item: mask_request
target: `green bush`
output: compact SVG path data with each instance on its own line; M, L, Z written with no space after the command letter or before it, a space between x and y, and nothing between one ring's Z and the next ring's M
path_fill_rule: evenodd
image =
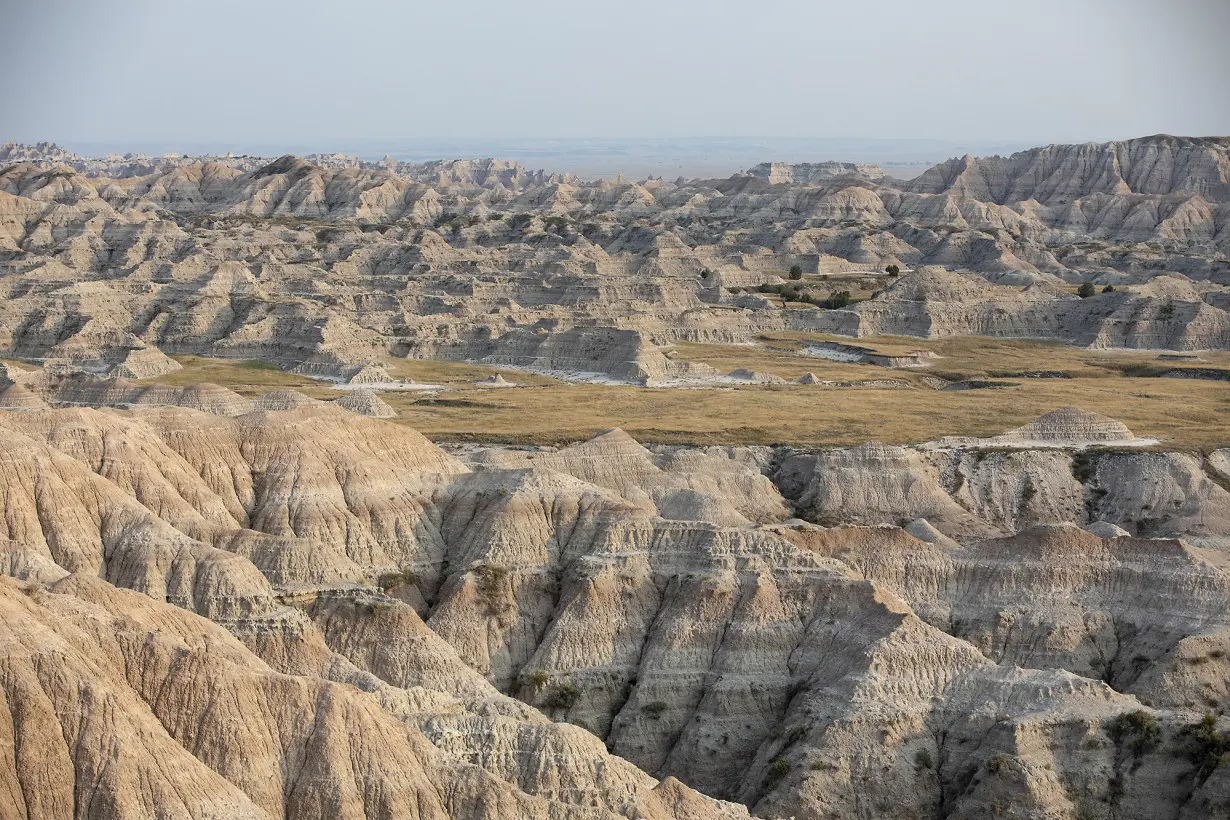
M895 277L900 274L900 267L895 264L889 264L885 269L886 273L890 276Z
M1092 296L1096 293L1096 289L1093 283L1089 282L1086 282L1081 284L1077 291L1077 295L1082 298L1088 298Z
M550 677L546 670L541 669L537 669L522 675L523 684L530 687L535 691L541 690L548 682Z
M1109 734L1116 745L1123 745L1138 759L1159 745L1161 740L1161 730L1156 716L1141 709L1121 714L1109 725Z
M788 758L784 756L779 756L772 761L767 770L766 775L766 785L771 785L779 781L788 774L791 768L790 762Z
M1102 289L1102 293L1111 293L1115 292L1114 285L1108 284Z
M841 309L847 307L852 301L850 292L844 290L832 294L820 303L821 306L828 309Z
M1182 731L1188 741L1187 756L1197 768L1197 778L1201 783L1230 757L1230 735L1216 731L1217 717L1207 713L1200 722L1187 727Z
M802 280L802 270L800 265L796 264L789 267L789 278L792 280Z
M581 693L578 687L569 679L556 685L548 695L544 702L547 707L553 709L569 710L579 701Z
M914 760L916 769L920 770L933 768L933 761L929 751L925 749L921 749L916 752Z

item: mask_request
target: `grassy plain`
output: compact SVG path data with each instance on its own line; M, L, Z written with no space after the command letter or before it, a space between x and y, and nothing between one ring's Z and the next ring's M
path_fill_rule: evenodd
M1155 351L1095 351L1044 342L967 337L939 340L887 337L854 340L810 334L780 334L763 337L756 346L681 344L673 348L677 359L711 364L724 372L740 367L772 373L792 380L809 371L826 380L854 383L888 379L905 383L904 387L849 387L798 384L757 386L716 385L699 388L654 388L568 383L545 376L464 363L391 359L389 369L397 377L445 387L440 392L388 391L381 396L400 413L397 422L412 426L434 439L544 444L574 441L618 425L642 441L668 443L847 445L874 439L891 443L921 442L949 435L992 435L1067 404L1103 413L1125 422L1138 436L1158 438L1168 447L1194 450L1230 446L1230 382L1141 376L1127 374L1190 367L1230 368L1230 352L1203 354L1199 364L1159 362ZM209 380L247 394L290 387L322 400L340 395L325 383L255 363L181 357L185 369L157 380L176 385ZM870 347L885 353L930 350L939 356L928 369L896 369L836 362L802 353L808 343L826 339ZM939 391L923 382L926 375L951 379L993 379L1012 383L1001 389ZM485 388L474 383L498 372L521 387ZM1024 373L1062 373L1066 378L1034 378Z

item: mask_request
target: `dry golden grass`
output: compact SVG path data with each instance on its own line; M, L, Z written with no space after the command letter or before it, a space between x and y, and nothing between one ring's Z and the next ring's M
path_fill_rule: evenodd
M220 359L192 356L173 356L184 367L179 371L139 382L143 384L160 383L175 386L184 386L205 382L217 384L246 396L282 389L295 389L314 398L334 398L337 394L323 382L307 377L281 371L276 365L257 360L238 360Z
M400 413L396 423L408 424L434 439L546 444L581 440L615 425L646 442L687 443L850 445L873 439L891 443L913 443L953 435L990 436L1068 404L1123 420L1139 436L1161 439L1167 447L1194 450L1230 446L1230 382L1124 376L1120 368L1163 364L1148 352L1099 352L1043 342L973 338L934 340L894 337L855 340L827 337L889 353L928 348L941 356L931 368L898 370L835 362L799 353L807 342L826 338L812 334L785 334L767 337L757 347L683 344L675 347L677 359L709 363L725 372L741 366L794 379L810 370L823 379L852 382L891 378L909 383L911 388L844 388L832 386L784 385L662 389L567 383L538 375L455 362L398 360L388 362L394 376L448 387L435 396L414 391L382 393L382 397ZM157 380L177 385L209 380L247 394L289 387L323 400L341 395L323 383L250 363L182 357L185 369ZM939 392L921 382L927 374L967 378L997 378L1015 383L1011 388ZM485 389L473 383L498 371L522 387ZM1029 371L1062 371L1073 378L1021 378L1002 375ZM1204 355L1203 367L1230 367L1230 352Z

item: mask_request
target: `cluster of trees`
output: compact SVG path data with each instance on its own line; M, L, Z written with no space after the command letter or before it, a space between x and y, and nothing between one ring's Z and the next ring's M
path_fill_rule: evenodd
M1098 292L1096 286L1090 282L1085 282L1080 285L1077 291L1077 295L1081 298L1088 298L1094 295ZM1115 291L1114 285L1108 284L1101 289L1101 293L1111 293Z
M840 291L823 296L813 292L805 290L798 284L788 283L779 285L763 284L757 287L757 291L764 294L777 294L788 301L805 303L827 309L839 309L847 307L852 301L851 293L847 290Z

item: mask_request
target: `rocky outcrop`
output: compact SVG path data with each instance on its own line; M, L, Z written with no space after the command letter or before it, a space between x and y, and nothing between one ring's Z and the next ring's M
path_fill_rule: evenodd
M112 378L119 378L133 380L150 379L165 375L182 369L182 365L164 354L156 348L138 348L130 351L121 363L112 368L109 374Z
M172 761L144 790L130 785L143 756L120 756L101 780L65 768L57 778L100 804L156 810L309 815L326 802L335 816L383 816L351 782L380 785L385 807L414 797L420 817L739 817L747 805L758 816L978 816L1010 802L1061 815L1086 804L1127 817L1178 816L1180 806L1222 807L1230 783L1189 760L1192 716L1224 690L1225 576L1207 546L1031 525L1030 518L1127 515L1129 485L1145 503L1167 506L1139 489L1166 464L1190 500L1152 528L1201 534L1217 529L1224 491L1176 453L1098 452L1083 466L1064 448L993 453L875 446L811 455L747 448L644 447L619 430L558 451L460 447L461 462L407 429L318 404L231 417L172 407L109 411L66 409L1 414L4 572L0 600L8 630L0 641L12 738L21 764L0 757L0 777L30 806L80 731ZM790 517L766 470L797 505L839 519L904 519L909 527L808 525ZM267 775L292 759L316 774L292 787ZM1037 484L1034 498L1020 502L1018 476ZM41 726L57 741L33 749Z
M611 328L575 328L552 333L516 330L498 337L435 350L434 355L445 358L459 358L496 366L522 369L582 380L602 379L647 386L678 379L713 377L718 372L708 366L670 360L641 332Z
M0 311L0 353L32 360L65 359L99 372L140 379L169 364L150 352L262 359L299 373L343 381L392 356L483 359L587 371L617 346L625 375L592 371L621 381L671 381L679 376L634 341L620 341L612 334L635 334L652 347L679 342L746 342L771 331L937 336L973 334L1057 339L1086 346L1190 350L1230 348L1225 259L1224 141L1158 137L1107 146L1055 146L1011 159L970 160L966 172L940 166L907 186L857 166L771 166L724 180L579 181L494 160L368 164L347 158L129 158L91 163L47 147L3 149L17 163L0 169L0 267L5 275ZM863 273L880 295L846 310L825 310L746 291L776 285L797 264L813 302L823 302L825 277L840 271ZM1096 282L1098 294L1081 301L1058 285ZM591 350L573 363L563 348L584 346L575 335L591 337ZM883 272L888 264L914 271L895 281ZM971 271L978 276L928 270L936 266Z
M1081 299L1058 289L1032 285L1022 288L989 284L980 277L955 273L936 267L923 267L892 284L878 297L858 304L851 311L859 317L857 335L891 334L930 337L973 335L1056 339L1086 346L1189 350L1222 349L1230 338L1230 314L1203 302L1189 283L1174 277L1161 277L1149 284Z
M1071 407L1065 407L1050 412L1027 424L1004 433L997 439L1007 442L1059 442L1067 444L1077 444L1087 442L1119 442L1132 441L1135 437L1126 425L1112 418Z
M1066 202L1095 194L1119 196L1193 194L1217 201L1230 201L1230 140L1223 138L1190 138L1159 135L1151 137L1100 144L1055 145L1019 152L1007 157L954 159L928 170L907 185L909 191L932 194L947 194L1003 204L1032 200L1045 204Z
M875 182L886 182L889 176L878 166L874 165L830 161L817 163L762 163L748 169L747 173L752 176L764 179L773 184L816 184L830 182L836 179L858 179Z
M375 418L387 419L396 417L397 413L372 390L353 390L334 402L339 406L358 414Z

